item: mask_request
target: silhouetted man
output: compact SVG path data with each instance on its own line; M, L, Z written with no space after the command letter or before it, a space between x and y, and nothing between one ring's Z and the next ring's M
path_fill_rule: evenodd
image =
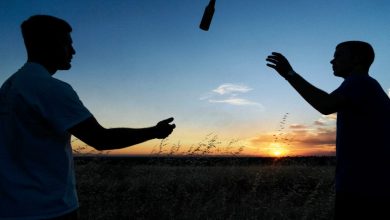
M0 219L77 219L78 204L75 183L72 153L70 142L71 134L98 150L106 150L123 148L155 138L164 139L174 130L173 118L161 121L155 126L141 129L121 128L107 129L101 126L79 99L76 93L70 85L52 77L58 70L67 70L71 68L71 60L75 52L70 34L72 30L70 25L65 21L55 17L43 15L36 15L23 22L21 28L28 56L27 63L7 80L0 89Z
M274 69L289 82L300 95L317 110L323 114L331 114L337 112L337 128L336 151L337 164L336 169L336 196L335 219L389 219L390 185L390 99L377 81L369 76L369 69L374 60L374 51L369 43L358 41L348 41L339 44L336 49L332 63L335 76L344 78L344 82L336 90L329 94L315 87L306 81L298 74L293 69L286 58L278 52L267 57L268 66Z

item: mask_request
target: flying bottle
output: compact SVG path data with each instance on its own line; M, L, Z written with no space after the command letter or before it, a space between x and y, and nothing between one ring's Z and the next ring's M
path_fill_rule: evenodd
M201 30L208 31L214 14L215 8L215 6L216 0L210 0L209 4L206 6L201 22L199 26Z

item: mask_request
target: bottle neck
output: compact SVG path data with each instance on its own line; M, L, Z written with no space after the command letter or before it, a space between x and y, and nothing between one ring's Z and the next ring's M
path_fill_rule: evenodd
M210 0L208 7L210 7L214 8L215 6L216 0Z

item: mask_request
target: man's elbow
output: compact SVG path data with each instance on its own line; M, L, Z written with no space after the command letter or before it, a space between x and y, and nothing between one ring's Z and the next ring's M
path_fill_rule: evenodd
M108 150L112 149L112 145L105 131L99 131L101 132L96 132L95 134L88 137L89 138L84 139L84 141L86 144L99 151Z
M69 129L68 132L70 133L83 142L97 150L101 151L102 150L107 150L111 149L111 147L110 134L107 129L101 126L94 117L90 117Z
M323 100L319 103L317 103L317 108L316 108L321 114L325 115L329 115L335 113L346 104L345 98L335 95L330 95L325 99Z
M336 109L329 106L321 106L315 109L321 113L321 114L325 115L329 115L334 113L337 112Z
M327 111L320 111L321 114L326 115L331 115L331 114L335 113L335 111L331 111L325 110Z

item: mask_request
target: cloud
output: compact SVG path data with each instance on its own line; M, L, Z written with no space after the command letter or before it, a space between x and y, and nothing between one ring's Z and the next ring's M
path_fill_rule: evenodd
M337 118L337 113L333 113L333 114L326 115L322 115L322 118L324 118L331 121L335 121Z
M289 126L289 128L294 129L306 129L307 127L307 126L299 124L293 124Z
M212 90L212 91L221 95L223 95L235 93L246 93L252 90L253 89L249 87L244 85L240 85L228 83L218 86L216 89Z
M323 115L313 123L316 126L325 126L334 125L337 118L337 114L335 113L333 114L327 115Z
M326 122L335 121L336 121L337 117L337 113L332 113L334 114L326 115L322 115L320 119L318 119Z
M388 95L390 98L390 87L388 90Z
M314 121L314 125L319 126L326 126L326 122L324 122L324 121L319 119L319 120Z
M313 147L330 146L334 146L336 139L336 128L335 121L337 117L337 114L332 114L330 115L322 115L318 120L314 121L313 126L309 126L304 129L300 130L292 130L290 135L294 136L295 142L301 146Z
M243 94L253 90L253 89L245 85L241 84L239 84L225 83L212 90L212 91L201 97L200 96L200 100L204 101L205 100L209 102L210 103L220 103L232 105L237 106L255 106L263 110L265 109L263 105L257 102L252 101L246 98L240 97Z
M336 137L336 129L323 129L319 128L313 132L307 132L304 134L300 133L299 135L295 135L295 142L297 142L302 146L309 146L307 147L314 146L326 146L335 145Z
M224 103L234 105L242 106L247 105L251 105L258 106L262 108L264 106L259 103L251 101L246 99L238 98L227 98L229 99L219 100L214 100L210 99L209 102L214 103Z

